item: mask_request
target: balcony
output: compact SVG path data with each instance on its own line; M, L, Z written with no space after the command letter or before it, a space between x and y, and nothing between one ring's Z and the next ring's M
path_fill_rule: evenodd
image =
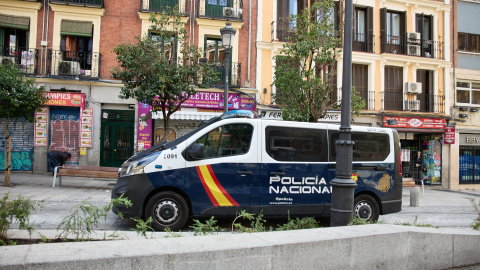
M374 43L374 35L363 34L359 33L353 33L352 48L353 51L366 52L373 53L374 51L375 44Z
M382 53L389 53L406 55L438 59L444 59L444 43L436 41L423 39L417 39L407 38L407 34L401 36L385 35L381 37L382 42L381 47Z
M170 8L174 7L178 5L180 15L181 14L186 14L186 4L185 6L186 1L184 0L141 0L141 4L140 9L141 12L161 12L166 11Z
M382 92L382 102L383 110L407 111L418 112L441 113L445 113L445 96L443 95L412 94L397 93L387 92Z
M198 17L204 17L216 19L236 20L243 21L243 0L200 0L200 3Z
M241 87L240 81L241 75L241 64L232 62L230 65L231 71L230 69L229 78L229 87ZM214 62L215 64L214 70L218 73L218 78L217 82L211 85L212 87L219 88L224 88L225 84L225 65L224 61L220 61L222 62Z
M58 50L50 50L48 54L49 58L46 76L53 77L58 77L76 79L98 79L100 76L100 53L96 52L67 51L66 52Z
M295 26L295 22L292 22L290 19L286 18L281 18L271 23L271 41L290 42L295 42L295 32L294 28Z
M103 8L104 6L104 1L102 0L49 0L50 3L59 4L71 5L75 6L94 7L99 8Z
M5 64L7 63L16 64L21 71L24 75L32 75L36 74L37 64L37 49L19 48L4 46L0 46L0 64Z

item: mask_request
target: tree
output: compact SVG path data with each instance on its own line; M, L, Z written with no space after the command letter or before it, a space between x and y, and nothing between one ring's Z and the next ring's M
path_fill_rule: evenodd
M336 90L336 74L335 59L341 45L341 40L335 30L331 17L334 4L334 0L316 1L311 7L303 10L301 14L290 17L293 27L294 39L284 44L281 54L275 57L276 65L274 83L277 89L277 93L275 97L275 102L281 105L284 119L297 121L316 122L325 115L328 109L336 106L336 101L331 101L332 91ZM365 106L365 102L360 102L351 107L356 111ZM352 92L352 100L358 100Z
M10 170L11 162L9 157L11 156L11 138L9 138L8 127L9 119L21 118L22 117L30 121L33 121L33 114L39 106L46 103L48 99L46 95L42 94L44 90L44 86L39 86L34 83L34 79L27 79L15 65L11 64L2 64L0 67L0 118L5 118L5 149L4 153L5 157L5 186L10 186Z
M169 126L169 118L174 112L178 111L182 104L192 95L198 93L195 84L200 87L214 81L216 74L212 66L201 60L201 52L197 46L187 44L187 35L185 24L182 20L177 7L158 14L151 13L150 20L153 24L151 28L151 34L141 38L137 37L137 44L122 44L114 48L120 66L113 69L112 74L121 80L124 85L121 90L121 99L133 98L141 102L152 105L152 112L161 111L164 119L164 131L163 140L165 140ZM180 57L175 57L178 51Z

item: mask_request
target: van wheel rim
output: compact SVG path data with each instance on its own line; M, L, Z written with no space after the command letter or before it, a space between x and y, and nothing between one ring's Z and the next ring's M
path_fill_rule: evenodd
M355 213L357 217L364 219L369 219L371 218L373 214L373 210L370 204L369 204L365 202L360 202L356 205L355 209Z
M179 208L177 204L173 201L169 200L164 200L166 201L161 201L157 206L155 210L155 216L157 217L158 221L165 224L168 223L173 223L179 216Z

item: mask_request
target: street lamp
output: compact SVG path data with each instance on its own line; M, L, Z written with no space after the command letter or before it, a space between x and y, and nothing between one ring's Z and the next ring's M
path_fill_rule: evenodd
M224 101L224 112L228 112L228 85L229 81L228 79L229 67L230 51L233 45L234 39L236 32L236 30L231 27L231 23L227 22L225 27L221 29L220 30L222 42L222 45L225 49L225 80Z

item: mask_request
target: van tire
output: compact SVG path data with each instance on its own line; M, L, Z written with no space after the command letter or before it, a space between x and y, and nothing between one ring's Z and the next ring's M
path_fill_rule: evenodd
M183 197L177 193L173 192L168 191L155 194L148 202L146 208L146 218L151 216L153 219L151 226L156 231L163 231L167 228L173 231L180 230L185 224L189 215L188 205Z
M374 222L378 220L380 211L379 206L377 202L372 196L364 194L362 194L356 197L355 196L354 205L354 213L356 217Z

